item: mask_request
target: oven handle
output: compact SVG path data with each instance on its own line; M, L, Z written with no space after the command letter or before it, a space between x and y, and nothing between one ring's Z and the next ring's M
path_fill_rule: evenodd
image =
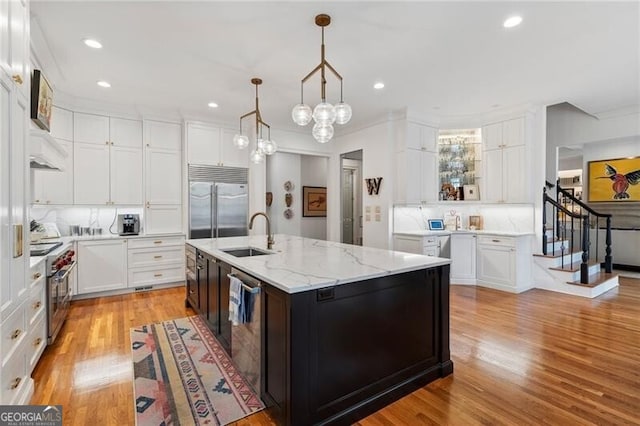
M72 267L68 268L64 275L61 277L57 277L53 279L57 282L59 282L64 281L69 275L72 271L77 265L77 262L74 261L71 266Z

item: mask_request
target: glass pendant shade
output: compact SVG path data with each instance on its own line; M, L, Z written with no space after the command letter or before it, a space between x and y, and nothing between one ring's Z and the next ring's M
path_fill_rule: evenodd
M274 154L277 150L277 144L272 140L267 140L265 142L263 150L265 155L270 155Z
M302 103L295 106L292 111L292 118L295 123L301 126L307 125L311 120L312 116L312 112L311 108L307 105Z
M239 134L236 134L233 139L234 144L238 149L242 149L246 148L249 144L249 140L247 136Z
M334 123L336 119L336 112L334 107L329 103L325 102L321 102L314 108L313 113L313 118L316 123L322 124L326 124L330 125Z
M330 124L316 123L313 128L312 133L313 137L320 143L325 143L332 139L334 132L333 126Z
M256 141L257 150L264 153L264 150L266 142L264 139L260 138L259 137Z
M253 163L258 164L259 164L263 161L264 157L264 153L260 150L256 148L257 149L252 150L250 154L250 159Z
M352 116L352 111L351 106L343 102L339 102L341 103L336 104L334 109L336 114L336 123L341 125L349 122Z

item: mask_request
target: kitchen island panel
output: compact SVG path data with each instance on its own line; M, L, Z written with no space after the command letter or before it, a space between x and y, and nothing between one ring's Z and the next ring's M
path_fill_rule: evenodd
M273 415L281 424L351 423L428 383L453 372L449 354L449 325L448 318L449 266L437 267L301 293L288 294L272 286L266 285L263 342L265 361L263 393Z

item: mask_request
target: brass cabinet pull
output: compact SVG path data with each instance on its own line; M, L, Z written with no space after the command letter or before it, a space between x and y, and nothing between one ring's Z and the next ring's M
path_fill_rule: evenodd
M194 294L196 292L193 290L189 290L190 295L191 294Z
M154 274L154 277L161 277L164 275L161 273L156 273L158 274Z
M39 272L35 273L33 276L33 280L37 280L38 279L43 275Z
M492 239L492 242L498 243L502 241L497 239Z
M37 199L33 201L36 203L40 203L40 200Z
M21 76L18 74L16 74L12 76L12 78L17 84L21 85L23 84L23 80Z
M39 338L36 338L33 344L35 347L39 346L42 341L42 338L38 337Z
M158 240L154 241L154 244L162 244L163 241L161 240Z
M19 378L14 379L11 384L10 388L13 390L15 389L20 385L22 378L18 377Z
M17 329L12 333L11 338L13 340L17 339L21 334L23 330Z
M150 208L150 203L148 200L146 203L146 208Z
M164 256L160 255L156 255L155 254L154 259L160 259Z
M42 305L42 302L40 301L37 302L33 304L33 309L35 310L39 309Z

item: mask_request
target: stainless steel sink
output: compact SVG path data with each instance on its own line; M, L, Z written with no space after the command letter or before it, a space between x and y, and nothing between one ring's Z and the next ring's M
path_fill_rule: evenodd
M236 257L246 257L272 254L272 253L255 248L251 247L243 248L220 250Z

